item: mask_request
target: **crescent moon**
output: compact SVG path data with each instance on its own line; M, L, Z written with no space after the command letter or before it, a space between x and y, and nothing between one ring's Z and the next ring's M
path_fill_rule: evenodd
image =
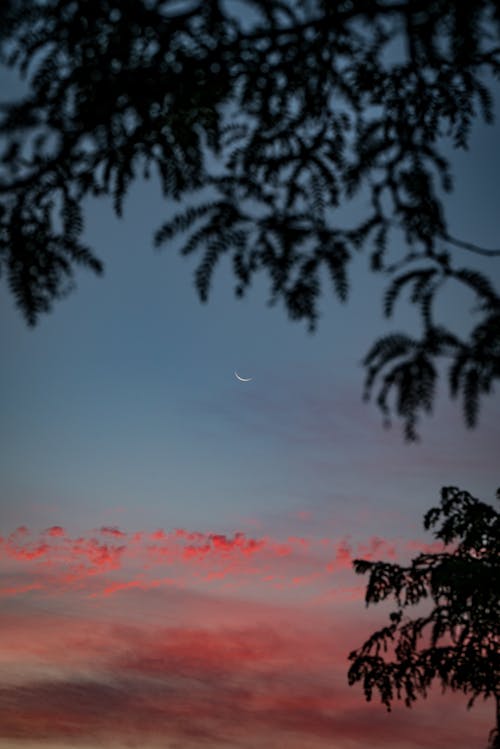
M252 380L254 378L247 378L241 377L235 370L234 374L237 379L242 382L248 382Z

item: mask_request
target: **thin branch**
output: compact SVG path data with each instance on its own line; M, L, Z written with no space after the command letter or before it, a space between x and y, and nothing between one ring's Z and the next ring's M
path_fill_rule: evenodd
M448 234L443 234L442 238L452 244L458 247L483 256L490 257L500 257L500 249L486 249L478 246L472 243L462 241L452 237Z

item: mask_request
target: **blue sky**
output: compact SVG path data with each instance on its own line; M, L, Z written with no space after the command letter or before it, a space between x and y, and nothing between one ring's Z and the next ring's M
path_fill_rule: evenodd
M384 432L375 404L360 404L363 373L359 362L376 336L389 329L414 329L414 312L401 301L394 321L385 321L380 311L384 280L366 271L366 257L357 258L351 276L351 300L341 306L325 286L318 332L310 336L303 325L290 322L281 307L267 307L267 279L256 282L242 302L234 299L231 269L223 263L216 273L208 304L199 303L191 277L196 260L182 258L174 249L152 250L151 233L170 212L154 182L137 184L129 195L122 220L114 217L108 200L88 201L86 239L106 264L104 279L80 272L76 289L33 329L28 329L4 291L2 298L2 335L7 356L1 373L4 404L2 465L6 520L22 523L24 506L37 513L55 502L60 512L83 520L87 512L121 506L133 518L139 501L141 515L155 520L156 514L219 522L240 512L291 509L335 496L336 490L372 501L367 492L404 493L412 475L398 477L397 487L387 487L377 468L378 460L388 460L387 450L395 450L411 473L424 474L427 496L419 508L431 503L441 482L470 481L474 490L494 490L494 477L487 478L481 456L490 436L481 437L498 407L498 395L483 404L480 426L474 433L464 429L458 407L449 407L446 394L440 398L445 420L437 417L422 425L423 444L403 446L399 426ZM449 200L451 225L457 236L495 247L495 129L477 126L470 152L454 157L457 189ZM431 473L424 462L430 444L445 454L451 438L456 459L456 474ZM458 292L446 294L446 315L451 325L461 328L469 319L471 300ZM474 264L498 279L498 264L458 250L465 265ZM478 468L463 474L461 457L477 455ZM254 380L244 385L233 378L235 368ZM352 467L366 465L361 474Z

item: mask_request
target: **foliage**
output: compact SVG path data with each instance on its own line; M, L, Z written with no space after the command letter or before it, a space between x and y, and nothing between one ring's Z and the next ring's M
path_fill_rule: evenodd
M80 207L86 195L111 195L118 215L134 176L157 174L165 197L186 205L154 235L158 247L184 233L183 253L201 257L194 279L201 299L208 298L212 274L222 254L231 254L238 295L243 295L258 271L270 275L270 303L283 302L291 318L316 325L322 277L326 272L340 301L346 300L349 288L349 264L354 254L368 246L372 269L390 276L384 309L389 317L401 292L409 289L423 321L420 341L394 334L376 341L365 359L367 398L378 388L378 403L388 419L393 411L404 421L406 436L415 440L418 415L432 408L439 361L451 358L450 389L462 397L467 425L476 423L480 396L489 391L500 373L500 298L484 275L454 265L451 250L496 254L451 237L441 199L452 187L451 168L439 148L447 137L458 148L466 148L472 123L479 116L492 121L492 98L484 76L500 74L500 6L497 0L451 3L446 0L361 0L242 0L238 3L208 0L8 0L0 9L0 58L27 78L29 92L18 101L3 104L0 115L0 274L6 276L15 300L31 325L69 288L75 262L101 272L101 263L79 239L84 231ZM459 339L434 321L435 298L445 283L466 283L478 297L477 323L469 336ZM367 200L368 210L355 227L343 223L341 207L354 198ZM395 231L407 248L396 262L391 262L389 248ZM208 188L211 199L199 205Z
M389 711L393 700L403 698L408 707L420 695L425 697L432 682L437 679L443 687L469 695L469 708L478 697L495 698L498 724L490 737L490 748L500 748L500 514L491 506L454 487L446 487L441 490L441 506L428 511L424 519L425 529L438 527L434 534L449 549L438 553L421 553L406 567L391 563L354 560L355 572L370 575L366 593L366 605L393 598L398 606L390 615L390 624L376 632L357 650L350 654L349 683L362 682L366 699L371 700L374 691L378 690L382 702ZM430 610L414 619L404 615L405 609L422 602L431 603ZM500 488L496 495L500 501Z

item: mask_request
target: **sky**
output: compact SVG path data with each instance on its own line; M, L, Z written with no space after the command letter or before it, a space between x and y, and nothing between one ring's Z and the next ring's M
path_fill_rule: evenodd
M402 302L395 323L382 319L383 281L366 271L367 256L358 257L352 270L350 300L342 306L325 287L318 330L311 336L303 324L290 322L281 307L268 308L266 278L256 280L244 301L234 299L230 268L223 263L215 276L209 303L200 304L193 285L194 261L181 258L174 247L153 251L152 231L172 213L154 181L134 184L119 220L107 199L87 200L85 238L106 264L104 279L80 272L76 290L29 330L3 284L0 299L2 417L0 421L0 749L138 748L333 749L449 749L484 746L493 723L493 704L480 702L468 713L464 696L433 692L410 710L397 703L389 714L377 701L366 704L360 685L347 686L348 654L386 621L388 607L364 607L364 578L354 575L351 561L357 557L405 562L420 551L438 548L422 527L423 512L438 503L440 487L454 484L491 503L500 483L497 468L500 439L498 391L483 403L478 428L466 430L460 409L441 389L433 416L421 425L421 443L406 444L399 424L386 431L375 405L362 403L362 358L375 338L391 328L414 330L414 313ZM457 189L446 201L453 235L491 247L498 246L499 127L475 126L469 152L452 155ZM470 319L471 300L451 291L441 313L460 331ZM484 270L498 286L500 266L460 251L464 264ZM234 370L252 381L238 382Z

